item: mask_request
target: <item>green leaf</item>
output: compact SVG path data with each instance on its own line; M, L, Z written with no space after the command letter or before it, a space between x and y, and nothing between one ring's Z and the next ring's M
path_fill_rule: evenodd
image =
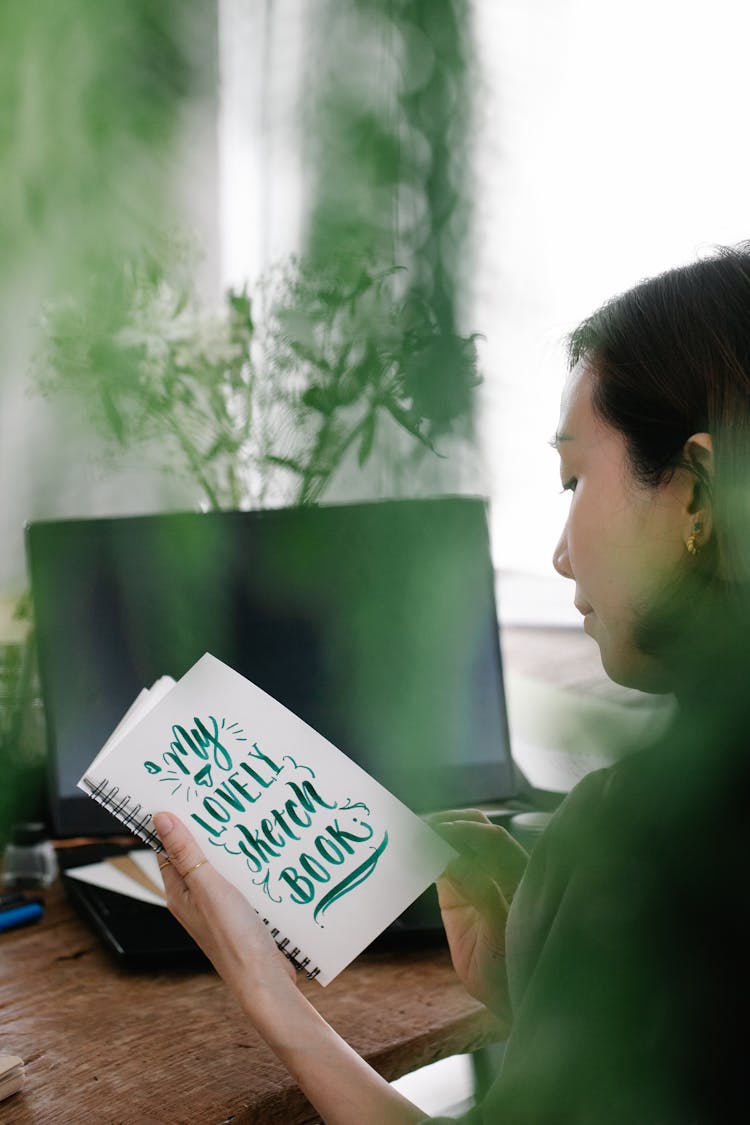
M106 384L102 384L100 389L101 401L105 419L107 424L116 440L123 447L126 443L126 428L123 415L118 409L111 394Z
M362 426L362 434L358 452L358 463L361 468L370 456L373 446L376 428L376 413L374 409L367 417Z
M299 358L309 363L314 367L329 372L331 371L330 366L324 357L313 347L297 339L290 337L288 339L288 345Z
M304 392L301 398L303 404L327 416L332 413L336 405L336 397L330 388L325 388L318 385L313 385Z
M398 424L434 453L438 452L429 440L420 430L421 419L402 407L392 399L386 398L380 401Z
M297 462L290 458L274 455L267 455L265 458L266 463L287 469L303 477L307 470Z
M227 294L230 311L230 327L232 340L237 343L247 343L254 333L255 328L252 316L252 308L250 299L245 288L239 293L230 289Z

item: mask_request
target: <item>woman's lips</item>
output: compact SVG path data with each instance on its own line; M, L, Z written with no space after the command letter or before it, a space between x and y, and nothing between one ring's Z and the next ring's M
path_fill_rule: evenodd
M593 610L588 604L575 602L575 606L583 617L583 628L585 632L590 633L590 628L592 620Z

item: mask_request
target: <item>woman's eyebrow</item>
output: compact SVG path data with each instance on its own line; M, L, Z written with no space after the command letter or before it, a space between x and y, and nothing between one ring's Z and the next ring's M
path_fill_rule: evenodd
M550 446L557 451L562 442L574 440L573 436L565 433L556 433L554 437L549 442Z

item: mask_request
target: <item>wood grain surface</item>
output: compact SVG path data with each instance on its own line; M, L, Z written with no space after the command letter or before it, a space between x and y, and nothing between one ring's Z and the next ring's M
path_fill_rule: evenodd
M57 883L46 895L47 911L41 923L0 935L0 1049L26 1061L27 1089L0 1104L0 1125L243 1125L298 1125L320 1119L270 1051L252 1030L220 979L210 969L152 973L124 971L74 911ZM475 1049L501 1037L501 1031L483 1007L466 994L453 972L447 951L443 947L399 953L367 952L325 989L311 981L300 985L325 1018L389 1080L443 1057Z

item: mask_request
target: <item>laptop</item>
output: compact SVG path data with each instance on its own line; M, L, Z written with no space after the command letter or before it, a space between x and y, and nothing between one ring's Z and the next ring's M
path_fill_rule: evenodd
M510 753L485 500L467 496L244 512L180 513L114 518L30 522L26 529L26 549L33 601L40 684L47 725L50 821L56 838L94 837L94 844L59 849L63 869L123 850L106 838L123 833L121 824L76 789L76 782L140 690L166 673L178 680L206 650L238 670L338 746L418 813L493 803L512 809L529 808L528 794ZM78 881L62 872L66 890L109 947L123 961L163 963L196 956L196 946L166 910ZM433 889L388 928L380 943L427 939L442 933Z

